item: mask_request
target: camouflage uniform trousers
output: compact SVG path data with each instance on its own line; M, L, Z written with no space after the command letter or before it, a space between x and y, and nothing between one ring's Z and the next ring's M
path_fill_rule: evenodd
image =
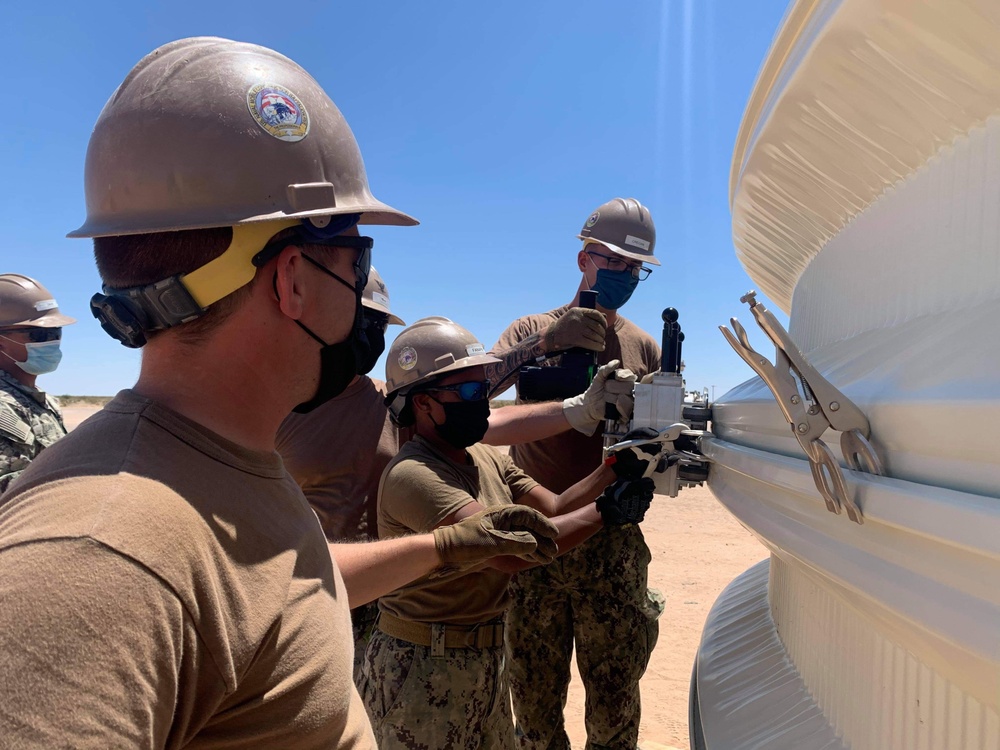
M651 554L637 525L606 529L551 564L516 574L511 585L512 602L508 610L506 637L509 657L508 672L511 686L518 747L534 750L567 750L571 747L565 731L563 714L570 680L570 664L575 639L578 666L586 692L585 715L588 749L636 750L640 719L639 683L658 638L658 620L664 606L662 594L647 588L647 569Z
M66 435L66 431L56 401L42 392L22 384L6 372L0 371L0 493L4 492L7 488L42 450Z
M367 646L373 634L378 615L378 605L377 600L351 610L352 628L354 636L354 662L353 675L354 681L360 692L362 684L363 665Z
M431 657L430 648L398 639L376 629L367 647L360 691L380 750L399 748L410 750L513 750L515 745L503 646L480 649L466 648L448 648L442 657Z

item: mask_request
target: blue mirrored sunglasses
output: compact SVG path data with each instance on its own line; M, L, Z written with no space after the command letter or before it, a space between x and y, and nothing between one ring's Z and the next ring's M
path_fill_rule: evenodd
M457 393L462 401L478 401L488 398L490 383L489 379L484 381L467 382L450 385L435 386L422 389L417 392L449 391Z

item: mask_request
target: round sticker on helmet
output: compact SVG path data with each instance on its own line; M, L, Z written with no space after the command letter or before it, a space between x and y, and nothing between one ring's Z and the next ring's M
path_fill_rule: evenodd
M273 137L286 142L296 142L305 138L309 130L309 116L304 106L297 96L288 89L279 85L267 84L257 84L247 92L247 104L250 114L260 127Z
M417 365L417 352L411 347L404 347L401 351L398 357L398 363L401 369L408 371Z
M586 227L589 228L593 227L599 220L599 212L594 212L588 219L586 223Z

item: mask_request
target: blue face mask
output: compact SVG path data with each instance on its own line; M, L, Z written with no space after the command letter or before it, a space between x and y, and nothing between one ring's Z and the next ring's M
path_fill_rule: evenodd
M56 371L62 357L59 340L47 342L23 344L27 351L27 359L23 362L14 361L24 372L34 375L40 375Z
M631 270L619 271L610 271L606 269L597 269L596 280L592 288L598 292L597 304L608 310L616 310L623 306L630 298L637 285L639 280L633 276Z

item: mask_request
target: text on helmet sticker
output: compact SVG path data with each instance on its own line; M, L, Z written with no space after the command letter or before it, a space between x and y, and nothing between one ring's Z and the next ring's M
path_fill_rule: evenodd
M404 347L400 352L398 359L398 363L401 369L408 371L415 367L418 359L416 350L411 347Z
M481 343L477 342L466 346L468 356L472 356L485 354L485 348Z
M388 307L389 302L389 298L385 295L381 293L373 291L372 296L373 302Z
M650 242L628 234L625 239L625 244L639 248L648 251L650 247Z
M309 116L304 106L295 94L283 86L271 84L257 84L247 91L247 104L250 114L260 127L273 137L286 142L296 142L305 138L309 130Z
M58 307L57 303L55 299L48 299L44 300L41 300L34 303L35 310L39 312L54 309Z
M586 223L586 228L590 228L594 226L598 222L599 218L599 212L594 212L588 219Z

